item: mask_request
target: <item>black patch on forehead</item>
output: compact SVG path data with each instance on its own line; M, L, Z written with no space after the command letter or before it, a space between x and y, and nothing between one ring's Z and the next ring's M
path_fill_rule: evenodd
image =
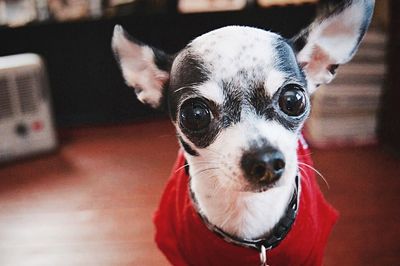
M279 38L273 43L276 53L274 65L277 70L284 73L287 77L289 79L295 80L300 83L306 87L306 80L305 75L299 65L295 56L293 48L289 44L284 38Z
M240 119L242 107L243 91L242 93L243 88L239 88L237 84L232 80L228 82L222 82L222 87L224 96L224 100L222 108L221 120L222 128L226 128L233 124L238 123Z
M186 48L185 52L183 50L184 55L177 64L177 66L173 74L172 72L170 87L174 90L183 86L190 86L198 84L203 83L208 80L209 80L210 72L206 67L202 59L197 55L190 50L190 48Z
M264 87L261 83L249 92L246 98L250 104L254 109L257 115L263 116L264 115L270 111L268 109L271 105L272 101L270 97L268 96Z
M169 113L172 120L176 122L177 113L177 109L179 102L183 95L188 94L195 91L192 87L196 85L201 84L209 80L210 71L206 68L204 63L199 56L190 51L190 46L181 53L186 53L180 60L176 68L171 74L169 87L167 92Z

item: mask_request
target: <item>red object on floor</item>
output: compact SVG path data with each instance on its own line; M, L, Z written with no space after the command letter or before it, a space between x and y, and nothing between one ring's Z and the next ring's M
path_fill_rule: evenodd
M189 194L189 178L182 167L186 161L181 150L171 175L154 218L154 222L156 226L156 241L159 247L173 265L260 265L259 253L255 250L235 245L227 242L208 229L204 224L196 212ZM324 198L317 184L314 173L311 169L305 167L301 177L301 191L299 211L293 227L287 236L278 246L267 253L268 264L272 266L297 265L322 265L323 257L328 238L339 213L329 205ZM312 165L310 153L306 146L299 142L298 155L302 162Z

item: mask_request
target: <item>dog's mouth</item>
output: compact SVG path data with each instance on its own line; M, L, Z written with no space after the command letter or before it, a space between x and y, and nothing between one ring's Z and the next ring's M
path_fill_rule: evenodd
M271 188L273 186L269 185L267 186L266 186L259 188L253 191L256 193L260 193L265 192Z
M274 187L276 186L277 180L276 181L269 183L253 185L249 186L245 188L245 192L260 193L261 193L265 192Z

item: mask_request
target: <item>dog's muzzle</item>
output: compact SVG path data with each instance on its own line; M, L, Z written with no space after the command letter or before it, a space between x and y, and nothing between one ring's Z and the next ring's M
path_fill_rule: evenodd
M266 187L270 186L279 179L282 175L284 171L285 167L285 159L282 153L278 150L270 146L267 146L262 148L252 149L243 153L241 161L241 167L243 171L245 177L249 182L253 186L257 189L268 188Z

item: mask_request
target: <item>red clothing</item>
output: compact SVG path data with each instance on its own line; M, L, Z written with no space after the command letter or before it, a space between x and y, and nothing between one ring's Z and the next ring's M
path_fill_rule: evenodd
M189 195L189 179L183 168L185 161L182 151L180 151L174 168L163 195L158 209L155 214L154 221L156 228L156 234L155 239L159 247L173 265L260 265L259 254L256 250L235 245L227 242L208 229L203 223L196 211ZM338 213L326 202L317 185L314 172L305 167L301 177L301 187L300 202L297 217L291 230L283 241L275 248L267 252L267 261L270 266L299 265L321 265L325 248L330 232L338 217ZM299 141L298 154L301 161L308 164L312 164L308 149ZM175 171L180 168L179 172Z

